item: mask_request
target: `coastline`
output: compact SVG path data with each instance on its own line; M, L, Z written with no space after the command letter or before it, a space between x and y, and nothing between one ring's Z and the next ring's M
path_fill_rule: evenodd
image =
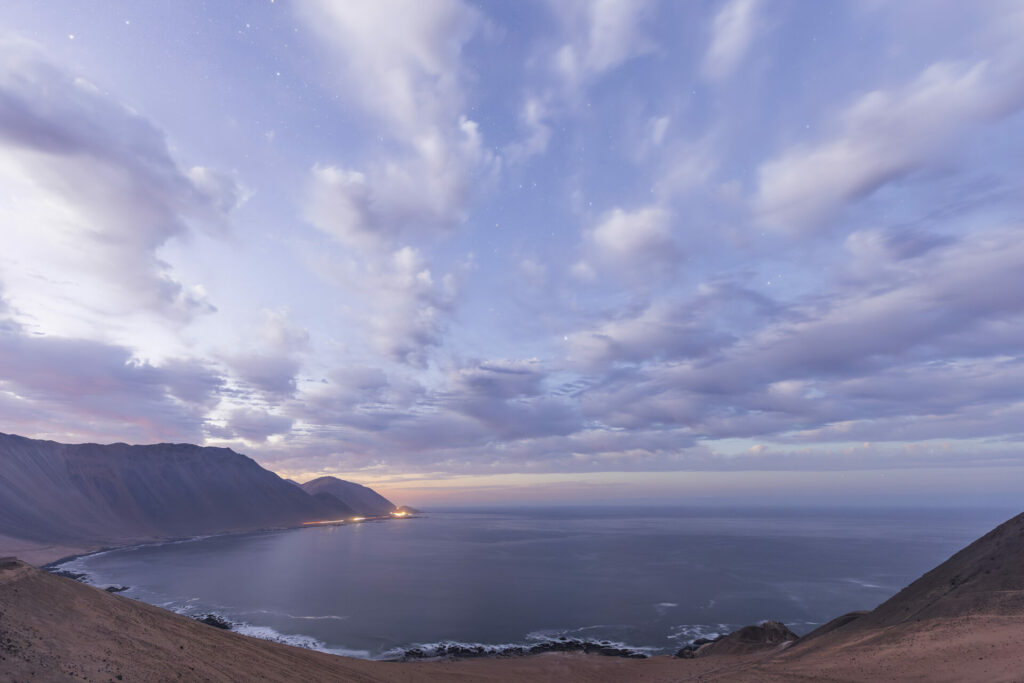
M642 659L599 656L582 652L552 652L520 657L485 657L399 662L370 661L314 651L241 635L129 598L57 576L11 558L0 563L0 680L163 680L171 678L218 681L261 679L288 680L418 681L616 681L790 681L961 680L1018 681L1024 668L1024 650L1018 646L1024 636L1024 513L1000 525L907 586L871 612L840 617L802 638L781 642L776 638L749 639L743 634L759 630L746 627L713 644L699 648L692 658L659 656Z
M239 529L190 536L170 537L142 537L114 541L107 545L91 544L80 545L70 542L66 544L47 544L0 535L0 556L13 556L35 567L48 570L73 560L101 553L130 548L185 542L214 537L269 533L292 530L317 528L325 526L341 526L369 522L389 521L390 517L382 516L366 517L358 522L340 520L328 522L306 522L296 525ZM421 515L408 515L402 519L413 519Z
M26 667L46 660L96 663L93 651L115 652L93 641L102 634L124 650L122 658L100 658L105 667L113 660L128 671L151 678L157 669L136 668L160 660L163 667L189 667L189 672L210 672L209 663L182 656L182 650L211 652L221 676L205 673L201 677L218 680L254 675L264 658L278 662L279 648L293 651L285 656L298 673L281 678L305 677L314 680L337 678L342 670L358 680L445 680L456 677L484 680L767 680L861 680L917 678L936 679L933 668L940 662L947 679L1015 680L1006 673L1024 669L1024 653L1017 645L1024 636L1024 577L1019 569L1024 565L1024 515L1018 515L971 544L869 613L842 616L800 639L785 643L743 640L739 630L709 652L691 651L694 658L657 655L641 659L616 651L613 643L558 642L535 650L510 643L510 647L455 642L431 643L418 654L395 648L396 657L363 658L363 651L318 648L242 632L212 628L184 614L75 582L16 561L0 562L0 655L6 663L28 655ZM306 527L275 527L123 545L64 557L49 564L55 569L81 558L122 548L186 542L217 536L276 533ZM178 652L160 650L173 633L179 633ZM231 648L240 654L229 665L216 658ZM26 668L21 679L35 671Z
M578 653L553 653L522 657L502 657L413 662L367 661L302 649L221 630L156 607L43 572L20 562L0 566L0 654L4 657L0 680L161 680L178 677L189 680L229 681L250 679L327 681L332 680L416 682L463 680L482 681L591 681L595 683L629 680L648 681L780 681L968 680L1013 681L1024 668L1024 651L1019 646L1024 630L1019 614L966 614L951 618L931 618L894 627L854 633L833 632L805 645L743 654L727 654L686 659L662 656L639 660Z
M140 561L118 555L92 563L92 570L78 566L73 555L50 563L49 568L89 572L88 582L99 587L127 583L137 588L125 594L186 616L202 618L211 613L236 625L236 631L274 642L281 642L323 652L350 654L372 660L418 660L448 657L509 657L557 651L593 652L627 658L638 654L673 654L694 641L730 632L765 616L783 619L801 634L810 629L806 624L823 622L835 614L859 607L821 611L812 621L800 621L798 616L765 610L726 620L731 623L722 625L713 615L688 614L676 621L656 621L659 633L591 625L617 623L598 619L575 621L551 620L480 630L475 625L450 633L427 628L388 630L389 639L381 645L361 636L372 620L365 621L345 603L314 611L296 611L295 607L221 601L217 593L186 592L160 589L160 582L150 583L145 570L133 574L129 566ZM77 557L88 557L121 549L189 543L204 538L231 537L255 537L312 527L302 525L228 531L219 534L159 539L101 549ZM661 593L648 596L649 603L636 603L658 610L658 620L672 619L675 609L666 610L662 605L678 606L658 601L677 598ZM188 557L193 553L208 554L220 544L211 539L210 545L200 543L193 552L187 544L158 557ZM352 615L350 623L300 621L306 615ZM280 540L252 541L264 547L296 546L282 534ZM392 527L363 529L363 545ZM423 536L416 525L395 530L404 535ZM320 533L296 535L310 540L298 542L316 544ZM176 563L175 576L193 565ZM406 613L404 623L415 623L417 616ZM880 597L868 602L857 603L873 606L885 598ZM388 561L387 566L393 568L407 565ZM415 547L412 543L402 542L401 548ZM550 523L546 516L540 524L545 527ZM245 572L244 564L233 570ZM569 636L557 644L558 636ZM549 646L534 647L543 642Z
M203 608L191 613L149 603L144 603L168 613L201 621L203 616L210 616L224 624L223 629L242 636L322 653L374 662L431 662L455 659L505 659L557 654L577 654L628 659L644 659L666 655L653 653L653 647L608 640L561 636L535 636L529 633L522 642L488 643L445 640L428 643L408 643L371 657L368 651L332 647L308 635L299 633L282 633L265 624L232 621L215 610ZM102 547L66 556L38 566L39 570L106 591L102 583L95 583L90 575L81 568L67 566L75 561L115 551L182 543L220 537L258 535L349 524L354 522L328 522L294 526L241 530L185 537L162 538ZM388 517L377 517L355 522L386 521ZM123 585L121 592L131 588Z

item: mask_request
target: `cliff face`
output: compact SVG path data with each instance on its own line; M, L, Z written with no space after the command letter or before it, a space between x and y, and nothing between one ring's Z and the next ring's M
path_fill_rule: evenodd
M301 485L302 489L311 495L320 496L324 493L334 497L344 506L359 514L368 515L386 515L397 509L395 505L372 489L368 487L329 476L324 476Z
M249 458L226 448L206 448L188 444L161 444L144 446L83 444L71 445L0 434L0 536L49 542L110 543L132 539L182 536L295 524L321 517L324 508L304 491L263 468Z

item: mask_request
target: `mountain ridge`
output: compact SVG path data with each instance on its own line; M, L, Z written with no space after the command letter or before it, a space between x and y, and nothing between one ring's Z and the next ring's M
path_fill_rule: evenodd
M357 513L376 516L386 515L396 510L397 506L369 487L332 476L323 476L304 483L299 487L309 494L315 496L331 496Z
M305 522L363 512L334 498L313 495L259 465L254 459L228 448L166 443L145 445L84 443L70 444L0 433L0 546L19 549L27 545L54 546L53 553L69 550L66 554L128 543L205 534L297 526ZM58 557L40 558L47 562Z

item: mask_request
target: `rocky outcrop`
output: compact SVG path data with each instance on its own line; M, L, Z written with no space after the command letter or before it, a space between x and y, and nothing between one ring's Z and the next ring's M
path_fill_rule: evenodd
M770 650L781 650L797 641L800 638L781 622L766 621L758 625L750 625L714 639L701 638L678 651L676 656L682 658L702 657L712 655L735 655Z
M196 617L195 619L200 622L223 630L232 630L232 623L214 614L208 614L204 617Z
M422 659L455 658L462 659L484 657L513 657L562 652L574 652L632 659L645 659L649 656L641 651L607 641L594 641L563 637L527 645L491 645L450 642L409 648L403 651L397 660L410 661Z

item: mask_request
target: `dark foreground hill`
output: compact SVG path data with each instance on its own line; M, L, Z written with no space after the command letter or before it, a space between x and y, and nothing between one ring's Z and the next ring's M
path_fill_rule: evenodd
M367 512L330 497L313 496L233 450L182 444L131 445L65 444L0 434L0 554L7 552L43 562L76 552L130 542L272 527L293 526L308 521ZM43 548L42 555L32 555L24 549Z
M836 618L800 639L793 647L794 656L829 648L838 642L871 641L885 633L899 633L909 628L944 620L956 620L975 615L1006 616L1017 619L1024 617L1024 513L998 526L907 586L872 611L850 613Z
M814 672L812 678L828 678L825 673L852 680L861 680L869 677L840 669L820 669L829 658L844 658L851 663L879 658L878 652L913 646L922 652L927 642L932 656L958 660L953 669L935 668L918 675L923 680L1024 680L1020 670L1004 669L1006 654L996 650L1005 639L1024 637L1024 513L1001 524L872 610L845 613L801 638L774 622L746 627L714 642L697 643L680 651L680 656L717 659L723 655L758 652L765 662L783 663L792 671ZM951 673L964 670L961 658L979 660L977 673L969 677ZM876 670L877 677L901 680L895 657L890 667Z
M871 613L857 617L812 638L808 636L787 648L725 653L688 659L661 657L637 660L578 654L549 654L527 657L428 662L369 662L309 651L238 635L123 597L47 573L17 561L0 559L0 680L183 680L522 681L857 681L1021 681L1024 670L1024 613L1019 599L1024 579L1024 565L1017 561L1024 538L1023 515L1003 525L928 574ZM786 632L773 626L764 641L777 640L772 634ZM951 586L948 582L957 575L965 578Z
M843 627L851 630L893 626L907 622L939 617L947 617L976 612L1018 614L1024 613L1024 513L1009 520L955 554L948 560L922 576L871 612Z

